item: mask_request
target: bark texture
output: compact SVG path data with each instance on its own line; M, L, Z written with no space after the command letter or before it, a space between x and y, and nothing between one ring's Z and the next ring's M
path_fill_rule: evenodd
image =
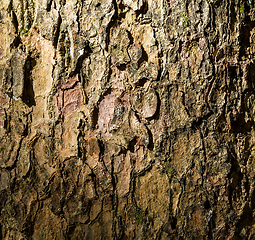
M124 239L255 239L255 131L254 127L255 103L255 0L17 0L1 0L0 5L0 219L0 239L88 239Z

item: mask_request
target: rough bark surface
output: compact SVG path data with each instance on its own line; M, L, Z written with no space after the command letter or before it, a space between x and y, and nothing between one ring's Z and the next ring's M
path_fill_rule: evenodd
M255 104L255 0L36 0L0 0L0 219L0 239L175 239L255 239L255 130L254 126Z

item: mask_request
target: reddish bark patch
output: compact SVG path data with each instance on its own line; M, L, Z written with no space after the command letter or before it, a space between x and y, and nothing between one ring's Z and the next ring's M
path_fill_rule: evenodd
M80 84L78 81L78 77L77 75L67 80L69 81L62 83L59 90L58 89L57 98L57 104L58 108L62 113L64 116L68 116L72 114L75 111L80 108L83 102L83 98Z
M5 115L5 111L4 109L9 107L6 104L8 100L7 99L5 94L0 91L0 127L2 128L4 127Z
M109 124L111 121L113 117L115 105L115 94L113 93L106 95L99 105L98 125L99 130L104 133L109 129Z
M63 81L61 85L61 89L62 89L64 90L73 88L74 86L78 81L78 75L77 75L73 76L74 77L68 79L68 81Z
M75 111L81 107L82 103L82 94L80 84L79 82L73 89L71 89L64 91L64 100L63 104L64 104L63 110L62 110L64 115L69 115L73 113Z

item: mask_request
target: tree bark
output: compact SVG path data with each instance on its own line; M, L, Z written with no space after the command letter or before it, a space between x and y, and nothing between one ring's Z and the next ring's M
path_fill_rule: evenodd
M0 212L0 239L163 239L255 239L255 132L254 125L255 103L255 0L36 0L1 0L0 5Z

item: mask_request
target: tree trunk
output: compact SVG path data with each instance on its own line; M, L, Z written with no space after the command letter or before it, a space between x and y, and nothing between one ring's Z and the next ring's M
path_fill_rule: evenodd
M255 102L255 0L17 0L1 0L0 5L0 224L0 239L103 239L255 239L255 130L254 126Z

